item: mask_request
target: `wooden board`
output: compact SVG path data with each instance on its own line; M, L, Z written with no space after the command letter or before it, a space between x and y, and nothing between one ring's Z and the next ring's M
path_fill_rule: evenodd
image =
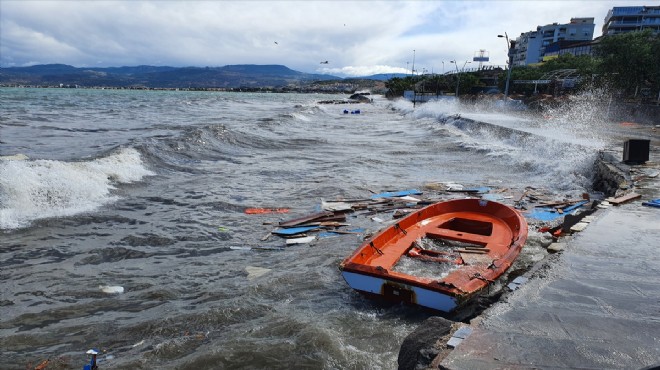
M607 198L606 200L611 203L617 205L622 204L629 201L640 198L642 194L638 194L633 192L617 198Z

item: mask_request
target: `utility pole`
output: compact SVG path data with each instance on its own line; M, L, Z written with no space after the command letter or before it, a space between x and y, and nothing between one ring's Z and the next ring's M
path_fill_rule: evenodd
M415 50L413 50L413 55L412 70L413 76L415 73Z
M508 69L506 82L505 87L505 91L504 100L506 101L508 97L511 74L512 69L513 65L513 59L516 42L515 40L509 40L507 33L505 31L505 35L498 35L498 37L506 39L508 54Z

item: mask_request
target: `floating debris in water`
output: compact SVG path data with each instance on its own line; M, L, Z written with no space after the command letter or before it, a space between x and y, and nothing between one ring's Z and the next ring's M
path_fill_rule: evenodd
M99 288L103 293L112 294L119 294L124 293L124 287L120 286L108 286L100 285Z

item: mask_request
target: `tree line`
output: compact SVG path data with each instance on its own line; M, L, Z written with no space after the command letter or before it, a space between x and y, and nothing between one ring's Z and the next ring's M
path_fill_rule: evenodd
M592 55L574 56L570 54L565 54L534 66L514 66L511 72L511 81L522 80L537 80L550 72L565 69L574 69L579 78L579 82L575 89L591 88L595 86L605 86L622 98L649 98L655 100L660 99L660 35L652 33L651 29L602 37L592 44ZM459 95L468 94L482 90L489 84L488 77L494 70L464 72L448 75L414 75L401 78L393 78L386 82L387 94L390 97L402 96L404 90L414 90L418 92L454 94L457 86ZM553 86L538 87L531 84L517 84L511 83L509 89L510 94L520 94L529 95L537 92L554 93L548 90ZM506 71L501 69L497 73L497 87L503 92L506 79Z

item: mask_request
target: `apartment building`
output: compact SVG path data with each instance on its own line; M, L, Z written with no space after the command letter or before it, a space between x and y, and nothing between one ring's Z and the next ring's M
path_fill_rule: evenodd
M603 36L635 31L640 31L646 29L651 29L656 33L660 33L660 6L627 6L625 7L615 7L610 10L605 18L602 30Z
M549 45L563 41L592 41L595 26L593 17L590 18L571 18L569 23L565 24L555 23L543 26L538 26L536 30L523 33L516 39L516 47L513 58L513 66L519 66L540 63L543 59L546 49Z

